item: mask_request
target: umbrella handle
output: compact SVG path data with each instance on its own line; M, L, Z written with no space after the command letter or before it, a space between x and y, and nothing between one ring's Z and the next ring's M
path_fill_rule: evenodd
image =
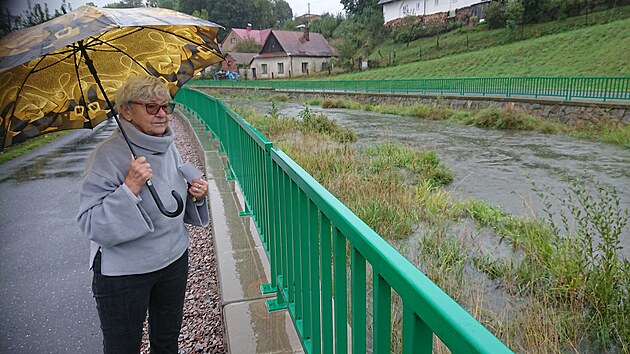
M175 190L170 191L173 197L174 197L177 203L177 207L175 211L171 212L166 209L163 204L153 185L150 179L145 182L157 206L161 213L168 217L176 217L182 213L184 206L182 198Z

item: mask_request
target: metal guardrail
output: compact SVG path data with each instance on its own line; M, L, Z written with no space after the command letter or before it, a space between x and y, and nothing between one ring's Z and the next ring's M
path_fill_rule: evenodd
M276 298L267 301L268 310L288 309L306 353L347 353L350 346L352 353L366 353L370 342L374 353L390 353L392 333L392 289L402 298L402 353L432 353L434 333L454 353L512 353L507 347L345 206L288 156L222 102L196 90L181 88L174 100L203 122L218 140L229 161L227 177L236 179L241 187L247 209L242 215L251 215L259 232L271 266L271 283L260 286L264 293L276 293ZM373 321L368 325L366 313L368 289L372 289Z
M292 90L322 92L348 92L371 93L408 94L420 94L498 96L503 96L507 97L520 96L537 98L542 97L559 98L569 101L579 99L601 100L605 102L609 100L630 100L630 76L623 77L518 77L496 78L450 78L391 80L260 80L246 81L198 80L190 81L189 85L215 87L233 87L266 88L277 90Z

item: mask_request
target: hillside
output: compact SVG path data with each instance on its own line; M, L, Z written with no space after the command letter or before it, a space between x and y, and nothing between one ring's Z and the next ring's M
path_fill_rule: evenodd
M411 62L406 64L337 75L328 78L336 80L367 79L377 80L388 79L446 77L490 77L525 76L630 76L630 18L515 42L467 52L445 56L437 59ZM372 60L380 55L387 59L387 52L395 52L399 60L413 60L414 52L419 60L429 55L429 44L436 46L436 38L425 38L409 43L409 45L387 43L378 48L369 56ZM442 47L447 46L449 42L466 45L466 33L460 32L441 36ZM469 33L470 43L479 43L479 36L485 35L488 41L491 35L500 36L503 30L485 32L485 34Z

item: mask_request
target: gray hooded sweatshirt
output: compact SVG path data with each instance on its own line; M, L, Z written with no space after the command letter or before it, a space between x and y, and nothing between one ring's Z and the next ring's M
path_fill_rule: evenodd
M81 189L79 209L77 221L84 234L91 240L91 249L89 262L90 269L99 248L102 254L101 273L108 276L142 274L162 269L178 259L188 249L189 237L183 223L206 227L209 223L208 207L205 200L194 202L187 195L187 182L178 169L183 163L174 143L174 135L172 129L168 128L164 135L158 137L145 134L128 122L120 120L138 156L145 156L153 172L152 181L166 209L171 211L176 209L176 202L170 191L174 190L185 199L185 208L183 213L173 218L167 217L160 212L148 189L143 187L138 197L123 183L131 161L131 153L119 129L97 146L88 160Z

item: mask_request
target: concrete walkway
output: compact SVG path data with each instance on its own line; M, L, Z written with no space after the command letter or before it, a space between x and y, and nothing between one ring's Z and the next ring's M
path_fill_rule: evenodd
M203 161L209 185L210 210L218 264L218 269L221 292L223 314L226 333L226 342L231 353L304 353L301 344L287 310L269 313L264 303L272 295L261 295L260 284L269 283L270 271L268 260L256 229L250 217L239 217L239 212L243 210L243 199L237 184L233 181L227 181L225 174L226 160L225 155L217 151L218 144L205 129L202 123L191 117L189 127L197 138L197 150Z

